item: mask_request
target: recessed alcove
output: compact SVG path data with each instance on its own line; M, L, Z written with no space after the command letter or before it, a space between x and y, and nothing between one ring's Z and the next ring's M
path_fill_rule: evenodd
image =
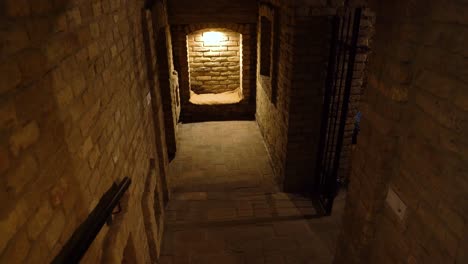
M204 105L234 104L239 102L243 99L242 90L242 34L227 29L219 28L206 28L187 35L187 48L189 71L190 93L190 100L191 104Z

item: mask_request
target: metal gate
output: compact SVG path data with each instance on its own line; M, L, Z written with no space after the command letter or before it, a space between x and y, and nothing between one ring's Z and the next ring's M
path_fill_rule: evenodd
M338 183L338 173L343 143L345 127L348 115L349 101L351 90L359 31L362 8L347 10L341 14L334 17L333 22L331 43L327 77L324 96L324 105L323 109L320 136L316 176L316 190L321 206L327 215L331 214L334 199L337 193Z

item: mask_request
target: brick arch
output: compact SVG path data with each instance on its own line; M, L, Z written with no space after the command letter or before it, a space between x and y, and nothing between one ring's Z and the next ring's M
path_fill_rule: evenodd
M256 24L217 23L201 23L197 24L175 25L171 27L174 61L174 66L179 74L180 95L181 105L181 120L185 122L208 120L252 119L254 118L255 104L255 77L256 67L255 63L256 59ZM237 33L242 34L242 45L243 49L242 60L242 79L243 99L238 104L221 106L197 106L190 103L190 89L188 60L187 41L187 35L194 33L194 32L209 28L216 28L229 30Z
M244 31L241 24L223 23L205 23L201 24L197 24L187 25L186 28L186 34L192 34L205 29L212 29L210 28L223 29L233 31L240 34L249 33Z
M238 32L228 29L216 27L217 28L210 27L194 31L187 35L187 42L189 66L189 78L190 90L196 94L218 94L226 92L233 92L236 94L242 94L242 84L241 80L242 76L242 34ZM210 42L210 40L204 38L205 34L215 31L221 34L218 42Z

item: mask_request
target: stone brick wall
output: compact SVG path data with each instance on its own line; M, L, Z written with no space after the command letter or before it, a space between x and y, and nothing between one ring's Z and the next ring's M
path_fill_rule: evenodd
M181 25L171 25L171 30L174 60L174 66L179 75L179 83L181 110L181 121L186 122L213 120L253 119L255 110L255 66L254 62L256 57L255 24L236 24L228 23L214 23ZM222 28L242 34L242 56L241 60L242 64L242 90L243 98L239 103L226 105L197 105L190 103L190 88L187 45L187 35L197 31L210 28Z
M417 1L409 3L405 1L392 2L371 1L369 6L376 14L376 27L369 67L368 87L364 90L362 129L353 159L351 180L342 233L338 247L335 263L464 263L468 261L467 248L468 231L467 226L468 210L466 196L468 191L467 166L468 157L466 135L468 131L467 120L468 102L466 65L467 5L458 1ZM406 207L402 218L398 217L398 210L394 210L385 200L390 188Z
M272 21L273 43L270 54L272 59L270 67L270 77L257 71L257 119L271 156L277 177L287 191L312 191L318 148L318 143L322 113L325 82L330 43L331 27L331 19L342 6L341 2L334 3L311 1L297 1L293 3L285 1L271 1L259 7L259 25L263 16ZM365 60L360 58L356 64L354 91L350 105L351 109L348 122L351 130L354 124L353 113L357 111L362 85L363 73L365 69ZM341 171L345 174L347 167L347 160L350 154L351 135L348 130L341 166ZM261 48L261 27L259 27L258 38L259 45L258 49L259 55ZM260 55L257 60L262 60Z
M293 12L292 8L288 6L286 2L272 1L269 5L260 5L259 10L259 17L258 26L262 16L266 16L275 24L278 29L277 34L273 37L273 41L277 46L277 60L270 61L278 70L277 75L273 75L276 79L276 95L272 97L271 84L271 79L266 80L260 76L261 44L261 31L258 27L257 34L257 86L256 119L268 150L275 175L276 180L282 184L284 178L286 157L287 153L287 141L289 117L290 92L291 86L292 71L293 43L292 30L290 26L293 18ZM276 13L276 21L273 12L273 9Z
M221 29L206 29L187 35L190 83L190 89L197 94L208 93L221 93L241 89L241 60L241 46L242 42L241 35L238 33ZM220 40L214 42L207 39L206 33L215 32L220 34Z
M3 202L0 211L0 263L48 263L55 256L77 227L87 216L113 182L129 176L133 182L122 203L123 212L115 216L114 224L102 229L81 263L121 262L127 242L137 248L134 263L150 263L155 261L150 254L151 244L158 244L158 236L162 231L161 219L165 212L152 210L163 200L163 173L167 164L155 162L150 166L150 160L166 160L156 148L166 148L164 144L155 144L165 131L161 121L161 104L157 80L147 65L157 65L153 44L145 48L144 41L154 42L151 33L145 41L143 29L151 30L150 15L142 10L144 1L7 1L0 2L0 80L0 175L0 197ZM159 226L145 224L143 220L152 214L159 215Z
M323 98L329 53L331 29L331 16L322 11L312 15L296 15L294 27L294 42L293 69L288 137L288 154L286 162L286 167L284 187L286 191L313 191L313 186L316 162L317 162L318 144L320 137L320 129L323 105Z

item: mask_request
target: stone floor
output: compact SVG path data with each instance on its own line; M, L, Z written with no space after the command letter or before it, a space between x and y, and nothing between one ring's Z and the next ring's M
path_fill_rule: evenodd
M185 191L209 191L236 190L250 188L261 188L267 191L272 191L276 188L273 179L273 174L265 147L259 129L254 121L226 121L222 122L208 122L184 124L179 125L178 132L178 150L175 158L170 164L169 181L172 191L176 192Z
M271 170L268 165L268 159L259 131L254 122L211 122L184 125L180 127L180 146L178 155L171 164L173 195L166 211L166 226L161 256L161 263L166 264L186 263L195 264L215 263L219 264L240 263L263 263L267 264L284 263L332 263L335 242L337 237L345 198L343 194L337 197L332 217L318 217L312 201L299 195L279 192L273 183Z

